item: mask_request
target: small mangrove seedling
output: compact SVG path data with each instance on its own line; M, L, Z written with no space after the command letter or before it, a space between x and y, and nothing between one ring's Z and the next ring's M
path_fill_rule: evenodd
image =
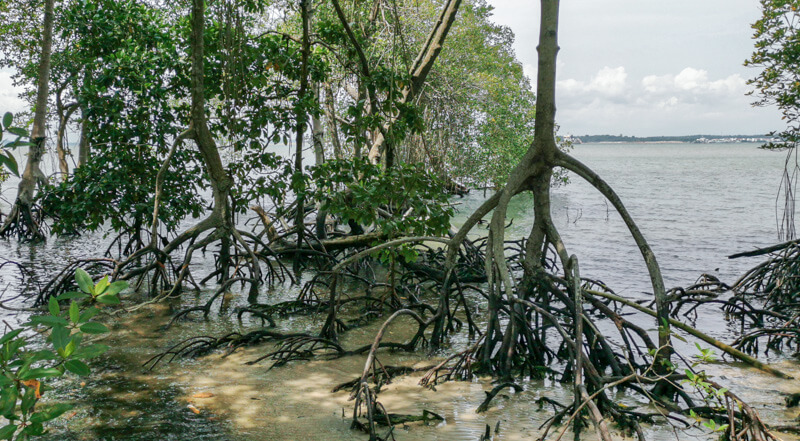
M0 440L28 440L46 433L44 424L60 416L73 407L67 403L39 403L48 388L45 382L47 378L60 377L68 372L80 376L89 375L91 371L86 361L97 357L109 350L108 346L94 343L84 344L84 334L103 334L108 332L108 328L100 322L91 321L100 311L93 303L114 305L120 303L117 294L128 286L126 282L109 283L106 277L94 285L90 276L81 269L76 269L76 280L81 292L66 293L58 297L51 297L48 302L48 314L33 316L18 329L9 329L0 339L0 415L9 422L0 429ZM52 348L33 344L34 329L48 335L47 340ZM62 302L70 304L62 313ZM81 302L75 299L90 300Z

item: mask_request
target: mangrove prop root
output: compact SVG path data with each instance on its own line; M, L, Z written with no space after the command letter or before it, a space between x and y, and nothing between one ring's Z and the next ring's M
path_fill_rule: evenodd
M503 389L508 388L512 388L518 393L523 391L523 388L515 383L511 382L506 382L496 386L490 391L486 392L486 397L476 410L477 413L481 413L487 411L491 402Z
M669 321L671 325L676 327L714 346L735 358L759 369L781 378L786 379L792 379L794 378L746 354L699 331L685 324L670 318ZM594 296L598 296L624 304L638 310L639 311L655 317L656 312L637 303L612 294L597 291L585 290L585 292Z

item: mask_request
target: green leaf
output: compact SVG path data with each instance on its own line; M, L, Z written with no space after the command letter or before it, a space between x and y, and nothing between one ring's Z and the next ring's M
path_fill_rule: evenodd
M88 334L100 334L109 332L108 328L104 325L100 323L96 322L90 322L84 324L80 326L80 330Z
M24 329L18 329L7 333L0 337L0 345L2 345L18 336L23 330Z
M115 295L104 294L99 296L96 299L99 303L111 305L116 305L120 304L120 302L119 298Z
M9 424L0 429L0 439L5 440L11 440L18 427L14 424Z
M26 416L31 413L37 401L35 393L35 388L30 387L25 389L25 392L22 397L20 404L20 410L23 416Z
M677 339L685 343L688 343L688 341L683 337L675 333L672 333L671 336L672 337Z
M68 321L62 317L46 316L35 316L30 318L31 323L44 325L52 327L55 326L68 326Z
M28 137L28 133L25 129L17 127L8 127L7 130L10 133L20 137Z
M70 332L64 325L60 326L53 327L51 334L51 338L54 348L59 351L63 349L68 343L70 339Z
M91 297L91 295L87 293L73 291L71 292L67 292L56 297L57 300L61 301L74 299Z
M59 369L55 368L35 368L30 370L19 378L22 380L36 379L39 378L56 377L62 375L62 373Z
M128 287L129 285L127 281L117 281L110 284L103 294L109 295L113 295L117 294Z
M48 304L49 311L52 316L59 316L60 310L60 308L58 302L55 297L50 297Z
M44 434L44 426L40 423L32 423L26 427L20 432L20 436L26 435L31 436L39 436ZM28 439L26 436L22 439Z
M77 302L73 301L70 305L69 312L70 321L73 323L77 324L79 321L80 315L80 311Z
M108 289L109 284L108 280L108 276L104 276L95 286L94 289L94 293L97 294L103 294L107 287Z
M78 348L72 355L72 359L89 359L98 357L104 353L109 350L109 346L101 344L91 344L93 345L83 346Z
M58 355L49 350L37 350L32 354L31 361L33 362L45 360L54 360L58 359ZM0 379L2 378L0 375Z
M85 376L90 374L90 368L86 364L81 361L72 359L74 360L68 360L65 364L65 368L69 371L77 375L81 376Z
M93 307L89 307L91 308L88 308L80 315L79 320L80 323L84 323L91 319L92 318L100 312L98 308Z
M52 420L60 416L74 407L72 405L64 403L58 403L56 404L39 406L39 411L31 416L30 421L34 423L40 423Z
M19 178L18 164L15 158L11 153L5 152L5 154L0 154L0 163L3 163L10 172Z
M64 348L63 351L63 357L66 358L73 354L78 345L75 338L73 337L67 344Z
M75 272L75 279L80 289L86 293L93 294L93 290L94 286L91 276L82 269L78 267Z
M3 117L3 127L6 128L10 127L13 121L13 114L9 112L6 112Z
M18 391L16 387L12 385L12 386L4 388L0 393L0 414L7 418L10 416L15 414L16 404L18 396Z

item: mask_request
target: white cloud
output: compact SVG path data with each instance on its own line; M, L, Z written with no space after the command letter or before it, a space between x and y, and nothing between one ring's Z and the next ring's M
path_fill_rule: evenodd
M557 87L559 122L567 131L571 127L584 127L587 131L574 134L619 132L620 120L633 129L625 130L631 134L668 134L709 133L731 130L718 128L728 126L747 132L759 133L763 130L752 122L751 98L744 95L748 89L745 79L736 74L714 78L705 70L687 66L676 73L646 75L640 78L630 78L624 66L613 68L606 66L587 79L571 78L558 81Z
M737 96L743 95L747 90L746 82L738 73L710 82L708 72L704 70L687 67L676 75L647 75L641 81L642 89L646 94L657 95L668 95L679 94L685 97L703 95L708 99L712 97Z
M626 88L627 74L623 66L613 68L606 66L601 69L587 82L577 80L573 79L569 79L557 82L557 90L568 95L576 95L597 94L608 97L620 96L625 92Z
M747 82L738 74L734 74L722 79L709 83L709 90L719 93L746 93L747 89Z
M703 85L708 84L708 73L704 70L700 70L689 67L687 67L680 72L674 79L674 84L677 89L686 90L694 90L702 87Z
M589 90L593 90L607 95L616 96L622 94L625 90L626 86L627 74L624 67L611 68L606 66L600 70L596 76L591 81L589 85Z
M664 75L660 76L654 75L648 75L643 78L641 83L645 91L645 92L655 94L664 93L670 90L674 82L674 78L669 75Z

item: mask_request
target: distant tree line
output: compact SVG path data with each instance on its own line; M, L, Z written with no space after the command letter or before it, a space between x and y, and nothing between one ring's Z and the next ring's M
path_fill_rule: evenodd
M710 139L737 138L766 138L770 136L766 135L696 135L674 136L662 136L640 137L620 135L586 135L577 137L584 143L613 142L694 142L701 138Z

